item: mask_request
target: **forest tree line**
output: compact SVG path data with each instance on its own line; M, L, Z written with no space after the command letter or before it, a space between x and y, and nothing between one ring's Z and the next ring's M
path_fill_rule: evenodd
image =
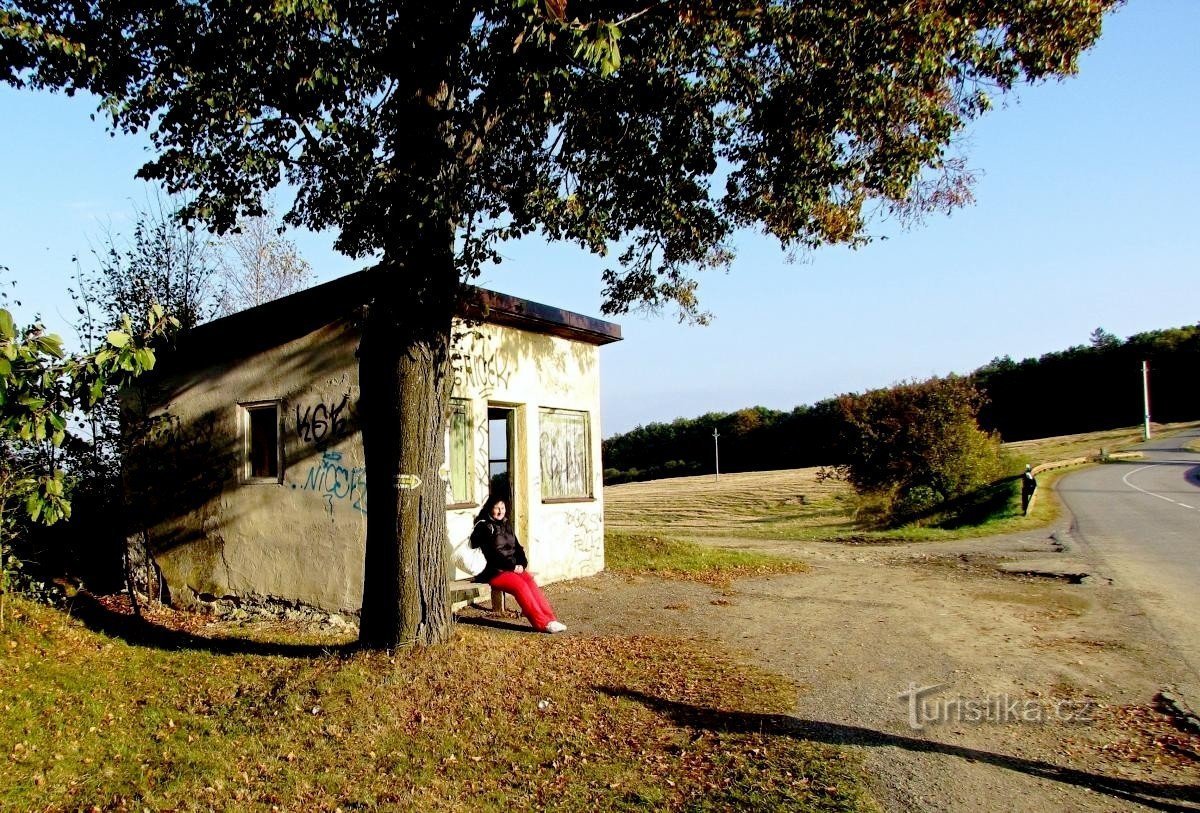
M1143 416L1141 362L1149 362L1152 419L1163 423L1200 419L1200 400L1195 397L1196 377L1200 369L1200 328L1200 324L1138 333L1123 340L1099 328L1091 334L1089 343L1016 362L1008 356L998 357L966 376L984 396L978 422L983 430L998 432L1005 442L1108 429L1140 423ZM845 462L843 417L837 397L785 411L756 406L727 413L717 412L642 426L603 440L604 479L607 484L713 472L715 429L719 434L721 471L733 472L835 465Z

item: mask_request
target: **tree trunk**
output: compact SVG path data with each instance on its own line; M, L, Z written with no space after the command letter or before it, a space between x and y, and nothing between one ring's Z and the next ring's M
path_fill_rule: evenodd
M451 381L448 373L452 321L458 286L448 239L443 247L400 267L385 264L376 270L378 295L369 306L360 363L364 418L364 441L369 498L363 603L359 643L365 647L390 649L411 644L428 645L447 641L451 632L445 559L447 543L445 485L443 478L445 417Z
M394 118L403 137L393 146L392 182L379 191L380 202L386 202L384 260L375 270L360 363L367 481L370 493L360 645L375 648L436 644L448 640L451 630L445 553L448 547L445 507L446 483L442 478L445 426L451 383L449 368L452 323L462 291L454 254L460 190L452 111L456 103L447 78L454 75L463 44L469 40L474 11L468 3L427 6L433 25L417 53L396 54L416 67L407 87L392 94L397 105L382 114Z

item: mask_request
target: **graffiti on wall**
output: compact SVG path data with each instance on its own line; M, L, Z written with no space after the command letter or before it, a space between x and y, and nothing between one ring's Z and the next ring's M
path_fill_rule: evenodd
M489 426L487 419L476 422L475 433L475 470L477 487L485 496L490 490Z
M565 514L564 519L569 534L575 542L577 549L589 550L597 545L602 536L603 524L601 515L596 510L572 510Z
M332 515L335 506L348 503L350 508L364 515L367 513L367 486L365 469L361 467L348 467L342 464L342 456L341 452L327 451L322 454L320 461L311 465L302 484L293 483L291 488L315 492L324 497L328 510Z
M295 430L299 438L303 441L321 446L343 435L346 428L346 420L343 413L349 402L349 393L345 393L338 404L321 402L303 407L298 403L295 407Z
M514 367L498 351L499 342L489 335L478 331L472 331L458 338L451 363L454 385L459 392L473 392L484 398L490 395L498 388L509 386Z
M542 535L547 544L547 549L553 551L556 572L565 577L580 576L596 572L599 568L603 553L603 523L599 510L594 509L573 509L555 517L549 517Z

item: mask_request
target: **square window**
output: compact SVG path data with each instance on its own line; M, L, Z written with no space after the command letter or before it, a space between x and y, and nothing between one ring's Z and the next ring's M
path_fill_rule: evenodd
M587 412L544 408L540 410L539 429L540 433L541 491L543 500L566 499L586 499L592 497L592 481L590 463L590 446L589 417Z
M243 404L245 436L245 444L244 479L249 482L281 482L280 435L280 402L272 401L255 404Z

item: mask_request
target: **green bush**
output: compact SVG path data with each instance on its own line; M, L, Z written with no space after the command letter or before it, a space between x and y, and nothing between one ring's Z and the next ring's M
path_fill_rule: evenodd
M840 442L844 464L839 471L864 497L865 514L876 516L890 523L928 512L945 502L964 495L996 480L1004 474L998 434L981 431L976 418L985 398L966 377L949 376L839 397L838 403L843 423Z

